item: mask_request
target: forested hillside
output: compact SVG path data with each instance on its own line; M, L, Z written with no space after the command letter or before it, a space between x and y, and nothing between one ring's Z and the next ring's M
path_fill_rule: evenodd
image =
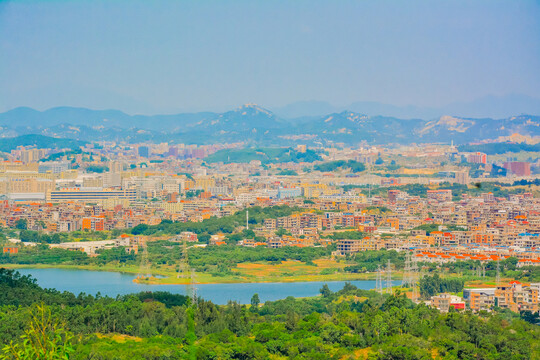
M38 350L52 359L149 359L359 359L537 359L540 352L540 327L530 324L509 313L489 313L451 312L445 315L423 305L413 305L403 294L380 295L372 291L359 290L348 283L341 291L333 293L324 285L318 298L289 299L259 304L258 296L254 295L250 306L231 303L221 307L200 298L195 306L188 297L163 293L143 293L113 298L65 293L40 289L31 278L21 276L10 270L0 269L0 344L3 344L0 359L37 358ZM30 354L30 357L17 357L21 354Z

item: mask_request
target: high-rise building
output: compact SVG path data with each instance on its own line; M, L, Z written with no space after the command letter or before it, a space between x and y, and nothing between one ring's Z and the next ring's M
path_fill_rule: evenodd
M531 174L531 168L530 163L526 162L521 162L514 161L510 162L506 162L502 165L508 172L509 173L518 176L530 176Z
M485 153L477 152L476 153L470 154L467 157L467 162L472 163L483 164L487 164L487 156Z
M388 190L388 199L389 203L395 203L401 191L399 190Z
M150 151L148 146L139 146L138 149L138 155L141 157L149 157Z
M39 164L38 172L41 173L47 173L49 172L55 174L59 174L68 170L69 170L70 164L69 162L56 162L50 161L52 162L43 162Z
M459 184L466 185L469 183L469 175L467 171L460 171L455 173L455 182Z
M20 150L19 155L20 160L24 163L28 163L37 161L47 156L48 150L46 149L30 149L24 150L24 148Z
M124 164L122 162L116 161L111 161L109 164L109 171L113 173L118 173L122 172L124 168Z
M177 147L169 147L168 155L170 156L177 157L178 157L179 152Z

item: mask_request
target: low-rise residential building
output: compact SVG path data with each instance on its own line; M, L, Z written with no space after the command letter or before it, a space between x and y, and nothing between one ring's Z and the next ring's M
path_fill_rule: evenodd
M512 281L507 285L498 285L495 291L495 305L504 309L509 309L514 312L527 311L535 312L538 311L538 306L539 302L538 297L538 289L533 287L527 286L518 281Z
M495 289L468 289L468 294L469 306L471 310L478 311L482 310L489 311L494 306L495 302ZM464 289L464 298L466 298L465 295L466 291Z
M465 303L461 297L447 293L443 293L438 295L431 297L431 305L436 308L442 312L448 312L452 308L457 310L461 310L465 309Z

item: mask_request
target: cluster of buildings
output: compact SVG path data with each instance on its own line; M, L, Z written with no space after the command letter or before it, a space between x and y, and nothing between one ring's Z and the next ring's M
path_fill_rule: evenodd
M462 156L471 164L490 165L486 153L459 153L455 147L433 144L391 148L362 145L355 148L340 146L319 149L324 161L355 160L373 168L379 159L391 164L390 159L410 159L385 176L370 170L356 174L345 169L329 172L313 171L313 163L292 162L284 163L263 163L259 160L236 163L207 164L203 158L219 150L237 148L243 144L219 144L202 146L179 144L124 144L104 142L84 146L77 152L55 149L18 148L10 153L10 160L0 163L0 225L13 228L23 219L28 229L52 233L82 230L99 231L129 228L141 224L154 225L164 220L198 222L211 217L222 217L253 206L287 205L306 209L290 216L267 220L253 228L257 236L266 238L265 243L246 240L244 246L316 246L337 242L337 256L368 250L385 249L405 250L414 249L421 261L441 263L465 259L468 254L480 261L488 261L493 256L506 256L518 254L524 265L536 264L540 221L539 202L531 193L498 197L488 192L475 196L456 194L449 189L438 189L438 183L471 184L468 168L456 165ZM531 164L509 161L501 165L515 175L530 176ZM411 194L395 188L406 184L420 184L432 187L421 194ZM351 239L339 232L354 231L362 234ZM375 187L393 187L386 192L370 192ZM306 152L306 146L299 146L295 151ZM443 161L452 165L440 166Z
M489 261L489 255L503 256L518 255L524 264L535 264L539 257L537 252L540 230L539 200L530 193L497 197L488 192L475 197L464 194L455 202L451 189L429 189L423 194L413 196L404 191L395 189L388 190L386 195L366 196L364 188L358 187L347 190L335 184L312 182L301 182L287 178L260 179L211 176L201 171L199 175L169 174L136 169L132 171L120 171L118 175L120 186L110 188L82 186L94 184L95 177L78 179L58 179L65 187L48 190L43 201L17 201L7 198L0 203L1 226L13 227L24 218L28 229L50 232L66 232L80 230L102 231L129 228L140 224L155 225L165 219L186 222L230 215L246 207L284 205L302 208L306 210L284 217L265 219L263 223L253 228L257 235L265 237L269 247L292 245L313 246L331 242L333 233L356 231L366 236L349 238L337 236L337 255L345 255L367 250L390 249L401 250L414 249L421 261L442 263L464 259L470 254L474 260ZM276 237L276 232L282 228L286 234Z
M27 229L53 233L77 231L103 231L131 228L140 224L155 225L163 221L198 222L214 217L225 217L245 208L287 205L300 210L288 216L264 219L262 223L249 225L256 237L243 239L237 245L248 247L323 246L336 243L335 256L347 256L364 251L386 249L412 252L414 262L442 265L458 261L474 261L485 270L486 263L517 257L517 268L540 265L540 200L534 194L535 190L502 196L485 191L472 195L456 193L455 188L440 188L441 183L471 185L473 178L510 183L516 180L536 181L540 162L526 162L509 159L492 164L485 152L459 153L454 146L428 145L388 148L361 145L355 149L339 145L319 149L324 161L353 160L365 164L368 171L357 173L344 169L328 172L314 171L313 163L294 162L278 163L255 161L207 164L203 158L220 150L239 148L242 144L189 145L100 143L87 145L78 151L58 155L59 149L18 148L10 153L9 160L0 163L0 227L20 228L22 222ZM464 289L463 298L443 293L431 298L431 305L443 311L457 309L490 310L495 306L516 311L538 311L540 284L524 284L514 281L506 285L498 284L495 288ZM134 254L146 240L142 237L122 235L118 239L51 244L52 247L84 252L93 257L102 249L121 247ZM198 242L197 233L184 232L168 240ZM16 256L20 248L20 243L12 241L2 248L2 253ZM209 245L226 245L225 234L211 235ZM429 187L421 193L403 190L400 186L418 184ZM489 178L495 166L506 171L506 177ZM386 169L373 171L382 160L391 165ZM306 153L306 145L297 147L296 151Z
M98 250L110 249L114 248L123 247L126 252L137 254L140 246L146 240L140 237L130 236L123 234L119 238L107 240L88 241L70 242L66 242L58 244L49 244L49 248L58 248L75 251L81 251L90 256L95 256Z
M497 307L501 309L507 309L513 312L529 311L533 313L538 311L540 299L539 293L540 289L540 283L525 284L518 281L511 281L507 284L500 284L495 287L485 288L467 288L463 290L463 299L459 296L447 293L442 293L431 297L431 299L426 303L432 306L443 312L448 312L452 308L459 310L470 309L474 311L490 311Z
M539 309L539 301L540 283L524 284L518 281L512 281L507 284L500 284L493 288L464 289L463 294L465 299L468 303L470 309L477 311L483 310L490 311L494 306L504 309L508 309L514 312L526 311L537 312Z

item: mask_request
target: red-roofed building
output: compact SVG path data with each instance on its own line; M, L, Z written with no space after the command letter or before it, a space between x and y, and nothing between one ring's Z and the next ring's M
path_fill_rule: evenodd
M17 247L3 247L3 253L6 254L17 254L19 252L19 248Z

